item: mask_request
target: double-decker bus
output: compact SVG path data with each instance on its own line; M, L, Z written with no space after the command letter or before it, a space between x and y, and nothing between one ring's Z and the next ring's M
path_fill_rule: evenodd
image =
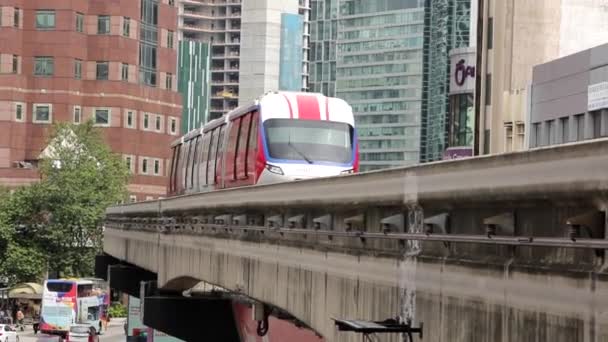
M88 324L95 328L96 332L100 334L107 329L107 311L110 303L109 288L106 282L100 279L90 278L80 278L78 279L52 279L44 282L40 320L40 331L47 334L64 335L69 331L70 325L75 324Z

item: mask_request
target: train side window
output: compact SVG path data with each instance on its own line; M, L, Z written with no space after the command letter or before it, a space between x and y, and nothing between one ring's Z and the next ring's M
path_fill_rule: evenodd
M239 138L237 142L236 172L237 179L243 179L247 178L247 162L248 142L251 120L250 114L246 114L241 117L241 128L239 132Z
M196 176L198 164L199 162L200 146L199 146L201 141L200 138L202 137L198 136L197 137L191 140L192 146L193 151L191 152L190 179L190 188L195 188L195 181L197 181L198 180Z
M175 174L174 171L175 162L177 149L177 145L173 147L172 148L172 154L170 171L169 180L169 193L173 194L175 192L174 181Z
M186 174L188 158L188 152L189 144L188 142L184 142L181 149L182 151L181 155L181 159L180 170L181 168L180 177L180 187L182 191L186 189L186 180L187 182Z
M185 189L189 189L191 187L190 178L191 180L190 175L192 167L192 140L189 140L186 144L186 148L187 152L185 154L186 158L185 159L185 166L184 185Z
M207 171L205 175L206 179L206 184L210 185L214 184L215 162L216 153L217 145L217 139L219 128L213 130L208 132L209 137L210 135L208 156L206 169Z
M248 175L255 175L256 166L256 162L258 143L259 117L259 114L256 110L255 112L251 113L251 122L249 135L247 156L246 167Z
M240 132L241 118L237 118L236 120L232 121L230 127L228 143L226 151L225 167L227 171L228 169L230 173L230 177L233 181L237 179L237 163L236 163L238 148L238 139ZM226 177L229 175L225 173Z
M214 169L214 183L219 183L219 173L225 169L221 168L218 172L218 165L222 166L221 165L222 158L224 158L226 154L226 149L224 145L225 125L224 125L219 128L218 141L217 145L215 162Z
M181 191L182 177L181 179L182 174L183 154L183 144L179 143L181 144L177 145L176 160L174 167L174 189L177 194Z
M208 132L203 135L202 139L201 150L201 158L200 171L199 178L202 185L208 185L207 177L208 163L209 149L209 145L212 132Z

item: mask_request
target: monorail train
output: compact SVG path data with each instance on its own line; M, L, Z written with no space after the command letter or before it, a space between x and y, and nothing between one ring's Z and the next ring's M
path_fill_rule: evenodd
M170 175L169 194L175 195L252 185L353 173L358 171L358 146L351 107L343 100L312 93L272 92L264 95L249 105L238 107L221 118L211 121L202 128L193 130L171 144L172 156Z

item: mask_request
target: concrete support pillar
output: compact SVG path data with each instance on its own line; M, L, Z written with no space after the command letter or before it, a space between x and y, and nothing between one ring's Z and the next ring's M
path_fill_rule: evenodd
M95 256L95 277L108 281L108 266L119 264L121 262L118 259L106 254L104 254Z
M114 265L109 267L109 282L111 288L128 294L134 297L140 297L141 281L155 281L157 277L156 273L150 272L141 268L123 265Z
M185 341L207 341L240 342L239 332L235 318L231 299L203 297L205 298L173 296L153 296L144 298L143 324L147 326L163 332Z

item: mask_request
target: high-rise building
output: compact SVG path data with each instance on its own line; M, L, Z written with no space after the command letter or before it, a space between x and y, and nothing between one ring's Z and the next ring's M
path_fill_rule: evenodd
M478 111L477 116L479 120L477 128L480 133L477 142L478 153L500 153L524 149L528 127L526 127L526 111L532 74L533 66L586 49L606 42L608 35L608 7L602 1L590 0L503 0L499 1L479 0L479 35L478 54L479 81L477 87Z
M218 1L210 0L179 0L179 39L203 42L211 44L210 112L209 119L217 118L240 104L247 102L268 91L279 90L280 67L288 65L283 61L289 59L291 64L295 58L300 66L296 72L289 68L290 79L300 80L297 90L305 89L308 82L308 68L307 64L308 36L309 0L277 0L255 1L227 0ZM289 54L281 54L281 47L287 44L292 48L297 47L297 55ZM300 33L296 40L292 39L294 30Z
M204 42L185 40L179 41L177 73L178 89L182 96L183 102L181 133L185 134L191 130L199 127L209 120L210 78L210 44Z
M342 98L351 104L355 115L360 145L361 170L364 171L415 163L419 160L420 130L420 114L422 98L422 85L424 18L424 0L386 1L313 0L311 19L311 67L310 90Z
M475 41L476 35L471 36L471 2L476 0L427 0L425 10L424 77L421 130L420 162L429 162L443 159L444 152L449 145L449 138L450 124L448 95L449 91L450 77L454 71L450 62L450 50L468 47L471 39Z
M470 40L470 24L471 0L409 0L399 1L377 0L362 1L342 0L313 0L311 19L311 67L310 90L346 99L354 108L360 140L361 164L362 170L368 170L391 167L441 159L448 144L448 134L450 126L448 93L450 77L450 49L469 46Z
M14 186L36 182L39 176L35 169L41 153L44 149L51 125L57 122L80 123L90 119L102 130L112 150L123 155L133 174L129 189L133 200L165 196L170 157L168 145L179 133L182 106L174 75L176 68L176 46L168 39L177 26L177 8L165 0L118 0L114 1L98 0L67 2L60 0L39 0L21 1L2 1L0 8L0 132L4 133L0 141L0 184Z

